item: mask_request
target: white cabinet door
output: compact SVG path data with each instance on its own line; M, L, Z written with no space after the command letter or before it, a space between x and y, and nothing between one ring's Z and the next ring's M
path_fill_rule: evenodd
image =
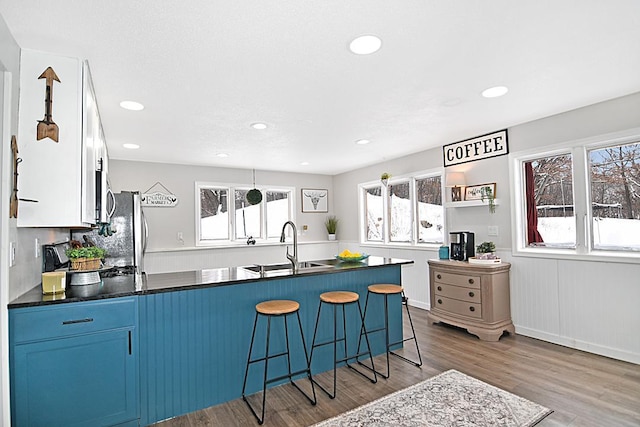
M35 202L19 201L17 226L22 227L82 227L95 223L95 166L92 140L85 140L84 126L85 99L83 89L83 65L79 59L23 49L21 53L20 94L18 137L19 156L22 160L18 168L18 199L32 199ZM57 126L58 142L50 137L38 138L38 122L46 122L49 127ZM40 78L49 67L55 74L56 78ZM96 118L85 120L93 126Z

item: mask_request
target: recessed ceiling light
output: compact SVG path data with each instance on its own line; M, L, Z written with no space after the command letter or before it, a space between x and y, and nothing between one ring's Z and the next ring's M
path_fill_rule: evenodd
M137 144L130 143L127 143L123 144L123 147L129 149L138 149L141 147Z
M487 89L482 92L482 96L488 98L492 98L499 97L504 95L508 92L508 88L504 86L495 86L497 87L492 87Z
M356 144L361 145L365 145L370 143L370 140L365 139L361 139L356 141Z
M303 162L301 162L300 165L305 166L309 165L309 162L305 161Z
M257 122L251 124L251 127L258 130L263 130L267 128L267 126L265 123Z
M229 156L227 153L218 153L216 156L220 158L225 158Z
M372 35L365 35L356 38L350 43L349 47L352 52L356 54L363 55L371 54L377 51L381 48L382 43L381 39L376 36Z
M133 101L122 101L120 104L121 107L125 109L135 111L139 111L144 109L144 106L140 103Z

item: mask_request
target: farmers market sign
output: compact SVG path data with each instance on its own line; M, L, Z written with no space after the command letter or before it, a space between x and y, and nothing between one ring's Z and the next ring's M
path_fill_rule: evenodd
M143 193L141 199L141 206L170 207L176 206L178 202L178 198L173 194L168 194L160 192L154 192L150 193Z
M445 167L474 161L509 154L508 148L507 129L501 131L454 143L443 146L443 158Z

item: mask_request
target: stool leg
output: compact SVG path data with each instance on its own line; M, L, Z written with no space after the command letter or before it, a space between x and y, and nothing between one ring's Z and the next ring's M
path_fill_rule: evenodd
M391 354L400 358L418 367L422 366L422 361L418 343L417 340L414 327L410 313L408 305L408 300L403 291L401 295L402 300L402 304L405 306L407 314L410 324L412 332L412 337L402 340L402 342L407 342L405 341L413 340L415 344L418 357L419 361L417 362L411 360L401 355L395 353L395 352L391 351Z
M306 373L311 385L312 392L313 398L312 398L306 393L294 382L290 378L291 382L312 404L312 405L316 405L317 401L315 390L314 383L312 376L311 371L310 361L305 342L303 330L299 312L296 312L299 327L300 331L303 348L305 356L305 361L307 362L307 366Z
M335 361L337 357L336 354L336 321L335 323L336 317L335 304L334 307L333 313L334 317L334 340L333 338L334 364L333 374L334 380L333 391L333 395L328 391L319 383L311 377L311 381L321 389L325 393L332 399L336 398L335 397L336 387L336 368L335 370L336 363ZM320 301L317 314L316 321L312 343L311 353L309 359L309 366L310 370L313 358L313 354L316 347L326 344L329 344L329 342L320 344L316 344L316 340L318 327L320 320L321 311L323 303L324 302Z
M242 392L243 400L244 398L246 402L245 395L246 385L247 381L250 362L252 351L255 335L258 318L258 313L256 312L254 323L251 340L250 347L247 359L247 364L246 366L244 379Z
M266 390L268 367L268 362L270 335L270 330L271 316L267 316L267 329L265 361L263 381L262 404L261 416L258 415L246 397L245 392L247 376L251 357L252 350L258 318L258 313L256 313L256 317L254 322L254 326L247 365L247 369L245 373L245 376L242 395L243 399L257 420L260 425L262 425L264 421L266 394Z

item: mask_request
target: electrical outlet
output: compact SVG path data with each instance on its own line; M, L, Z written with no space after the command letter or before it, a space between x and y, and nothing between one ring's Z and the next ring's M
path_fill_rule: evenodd
M35 240L35 258L39 258L41 254L41 248L39 238L36 237Z
M498 226L488 226L488 235L491 236L498 236L499 234L498 230Z
M14 242L10 242L9 249L9 266L12 267L15 265L16 249L16 243Z

